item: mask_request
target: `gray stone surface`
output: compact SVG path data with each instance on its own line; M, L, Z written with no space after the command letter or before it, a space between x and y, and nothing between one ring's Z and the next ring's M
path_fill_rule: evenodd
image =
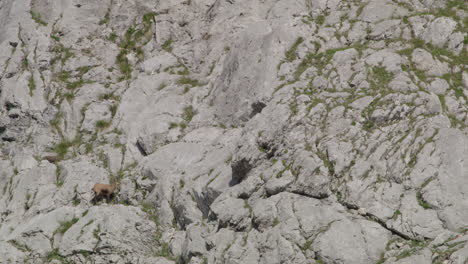
M363 1L316 0L312 1L220 1L210 0L188 1L25 1L0 0L0 263L147 263L228 264L403 263L463 263L467 259L468 179L468 77L465 63L468 52L466 22L468 11L463 1L375 0ZM109 200L96 198L92 188L97 183L115 184L116 188Z

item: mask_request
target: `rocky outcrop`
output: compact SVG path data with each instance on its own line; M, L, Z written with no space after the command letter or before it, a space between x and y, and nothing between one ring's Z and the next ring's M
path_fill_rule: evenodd
M463 263L468 257L468 143L467 6L463 1L371 0L365 2L328 0L280 1L215 0L179 1L19 1L0 1L0 263L302 263ZM93 200L92 186L96 183L119 183L119 190L110 202Z

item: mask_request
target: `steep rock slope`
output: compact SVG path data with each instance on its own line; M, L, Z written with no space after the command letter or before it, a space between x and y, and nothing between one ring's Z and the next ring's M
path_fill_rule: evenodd
M464 263L468 257L468 116L467 31L468 7L464 1L402 0L340 1L336 0L270 1L237 0L87 1L4 0L0 2L0 139L0 263ZM92 185L102 182L120 183L120 190L111 203L93 202Z

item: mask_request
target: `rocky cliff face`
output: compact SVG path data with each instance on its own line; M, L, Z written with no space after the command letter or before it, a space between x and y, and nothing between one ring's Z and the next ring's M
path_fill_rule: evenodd
M310 0L59 0L2 0L0 4L0 263L245 263L357 263L466 263L468 256L468 23L468 6L464 0L372 0L368 1ZM121 183L112 202L92 202L94 183Z

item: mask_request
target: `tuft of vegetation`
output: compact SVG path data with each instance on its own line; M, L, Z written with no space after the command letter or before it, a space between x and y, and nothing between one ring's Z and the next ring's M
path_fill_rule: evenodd
M109 35L108 40L110 40L110 41L115 43L116 41L118 36L117 35L115 32L113 32Z
M73 92L68 92L64 94L63 93L64 98L68 101L70 102L74 99L75 95Z
M102 120L98 120L95 124L96 128L100 130L102 130L110 126L111 124L111 122L110 121Z
M280 223L278 217L275 217L272 224L273 227L278 225Z
M372 74L374 78L372 79L376 80L375 85L377 85L382 86L387 84L393 79L394 75L393 73L386 71L387 70L383 67L377 67L377 66L372 68Z
M67 154L69 147L73 146L72 145L72 143L68 141L64 140L63 141L57 144L53 147L53 151L61 158L62 158Z
M155 12L152 12L144 14L142 20L144 24L151 24L156 22L155 18L157 14Z
M193 87L199 86L204 85L198 81L199 80L189 78L184 76L177 80L177 84L182 85L188 85L192 87Z
M419 191L416 193L416 197L419 205L425 209L432 209L432 206L424 200L422 195L421 191Z
M41 15L39 13L32 11L30 11L31 16L34 21L38 24L43 26L47 26L47 24L44 20L43 22Z
M298 37L295 42L286 53L285 56L287 62L291 62L295 60L297 58L296 54L297 48L304 40L302 37Z
M63 112L57 112L54 117L49 123L51 126L52 127L60 133L60 129L59 124L60 126L60 121L63 117Z
M119 44L120 51L116 58L116 62L118 65L118 67L122 74L122 77L118 80L127 80L131 78L132 66L128 60L127 55L131 53L135 54L139 61L144 58L144 52L142 48L145 45L152 39L152 25L154 22L155 13L146 13L142 19L142 23L132 26L128 28ZM116 39L116 37L111 34L110 39Z
M105 93L107 94L102 94L99 96L99 100L113 100L120 101L120 96L116 95L113 93Z
M188 106L184 108L182 117L188 124L192 119L195 114L196 116L196 111L194 110L192 106Z
M67 263L65 258L59 254L59 252L58 248L56 248L48 253L47 252L46 259L48 263L49 263L54 260L57 260L61 262L59 263Z
M100 241L100 236L99 236L101 232L101 227L99 223L97 227L94 231L93 229L93 235L96 239Z
M316 18L316 22L318 25L322 25L325 21L325 17L324 15L320 15Z
M29 92L30 96L33 96L34 91L36 87L34 79L34 77L35 76L31 75L28 81Z
M168 52L172 52L172 43L173 43L172 39L169 39L167 40L163 43L161 47L162 47L162 49Z
M159 226L159 219L157 215L156 216L156 211L154 207L151 203L142 203L141 205L142 211L146 213L151 221L152 221L157 225L155 226Z
M168 244L164 242L160 244L160 248L158 252L157 251L156 256L163 257L169 260L173 260L175 259L171 251L169 244Z
M74 56L74 53L73 53L71 48L68 48L63 45L61 43L53 47L52 52L56 53L54 54L56 55L52 58L51 62L52 66L56 61L60 61L62 65L70 58Z
M75 224L80 219L76 218L73 218L72 220L61 223L61 226L54 232L56 233L63 234Z
M127 57L128 51L124 50L123 50L118 54L116 62L122 75L121 80L130 79L131 77L132 67Z
M110 19L110 12L108 11L105 15L103 19L100 20L98 24L101 25L108 24Z
M21 63L22 69L27 69L29 67L29 63L27 58L25 57L26 58L22 59Z
M60 41L60 37L56 35L52 34L50 36L53 40L58 41Z
M392 218L393 220L394 218L394 220L398 218L398 216L402 215L401 211L400 210L396 210L393 215Z
M158 90L161 90L165 88L166 86L167 88L167 84L165 83L161 83L158 88Z

